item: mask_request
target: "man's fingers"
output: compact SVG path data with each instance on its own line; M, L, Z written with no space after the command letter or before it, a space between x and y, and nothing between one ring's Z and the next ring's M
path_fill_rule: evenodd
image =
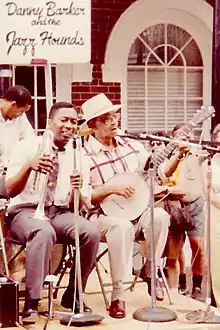
M53 166L52 161L48 158L45 159L41 158L40 159L38 163L38 169L42 171L42 170L47 172L51 172L53 170Z
M127 198L132 197L134 193L134 189L131 187L127 188L124 190L124 197Z
M130 194L134 194L135 190L135 189L130 186L127 188L127 190Z
M83 181L81 177L79 176L75 177L71 177L71 184L73 189L78 189L82 187Z

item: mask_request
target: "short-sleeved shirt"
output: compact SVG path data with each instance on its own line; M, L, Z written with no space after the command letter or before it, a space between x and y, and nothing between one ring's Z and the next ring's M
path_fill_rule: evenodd
M185 194L184 198L182 198L183 203L184 202L191 202L197 199L201 196L203 195L202 186L201 176L201 172L200 159L195 154L189 153L180 161L180 162L178 166L178 173L179 171L178 179L178 183L177 185ZM160 167L160 175L163 171L164 174L168 162L166 160ZM166 184L166 181L164 176L163 179L163 183Z
M34 131L30 123L27 118L26 114L24 113L20 116L12 120L6 120L5 122L0 110L0 150L3 163L5 167L7 167L9 158L12 151L15 147L18 142L24 139L29 139L34 137L35 135Z
M65 147L65 150L58 152L58 157L59 169L54 199L54 205L63 206L68 206L68 197L71 190L70 176L73 172L73 164L74 160L72 144L70 140ZM6 181L16 175L27 162L37 154L43 137L36 137L36 136L31 139L21 141L13 152L10 159L6 175ZM39 202L43 181L44 174L39 174L40 178L37 191L33 191L35 177L37 172L32 171L24 189L20 194L15 197L10 199L9 207L26 203L32 203L36 204ZM89 182L89 159L77 151L76 158L77 167L82 174L83 180L83 186L80 193L90 201L91 196L91 190Z

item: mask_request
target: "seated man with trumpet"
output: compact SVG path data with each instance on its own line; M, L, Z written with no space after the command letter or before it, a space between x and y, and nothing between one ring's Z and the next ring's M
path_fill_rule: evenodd
M8 223L12 236L26 246L26 296L24 308L22 315L23 320L34 321L38 316L37 308L41 295L42 288L45 277L49 272L49 264L54 244L58 241L75 245L75 227L77 222L79 235L81 262L82 286L84 291L87 280L95 261L100 239L100 234L94 225L82 217L76 216L68 210L73 200L75 189L80 189L80 202L83 203L90 198L88 162L78 150L74 151L71 139L76 130L77 122L77 114L72 104L65 102L57 102L50 108L48 127L45 132L43 138L39 136L27 141L23 141L16 149L11 157L6 176L6 191L11 198L8 210ZM73 300L75 291L77 301L77 290L74 286L74 269L71 269L70 274L69 284L62 298L61 304L66 308L73 308ZM80 304L76 303L74 312L78 313ZM84 311L92 311L89 307L84 304ZM74 161L82 166L77 169Z
M90 174L92 189L93 187L91 201L94 206L94 213L92 210L88 216L90 220L96 225L101 234L101 238L107 243L109 252L110 267L113 289L111 297L111 303L109 315L114 318L122 318L126 316L123 282L125 276L129 273L128 264L131 272L133 243L135 239L139 240L139 237L146 242L147 257L147 261L142 270L142 274L148 285L148 291L151 295L151 273L150 250L151 239L150 234L150 218L148 210L149 196L148 185L137 172L143 170L149 155L141 143L132 141L128 139L118 136L119 110L122 105L113 105L111 101L103 94L98 94L84 103L82 109L85 120L81 127L81 131L91 128L93 132L85 146L85 150L91 160ZM168 233L169 221L169 215L161 208L157 208L154 213L156 253L156 263L158 266L166 243ZM157 297L158 301L163 299L163 294L158 286ZM126 205L118 205L122 203Z

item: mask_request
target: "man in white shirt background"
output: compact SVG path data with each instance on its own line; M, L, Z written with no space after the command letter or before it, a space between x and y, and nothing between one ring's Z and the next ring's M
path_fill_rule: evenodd
M74 158L74 151L71 139L77 127L77 114L72 104L65 102L57 102L50 108L48 129L53 133L53 149L54 156L38 155L38 151L43 141L41 136L36 136L32 139L26 139L20 142L11 156L6 175L6 191L11 198L8 209L8 222L12 236L26 246L26 294L24 310L22 314L23 320L34 321L38 316L37 309L41 294L44 279L49 271L49 263L54 245L58 239L66 244L75 245L75 226L77 220L80 244L82 287L84 291L89 274L93 268L100 240L100 234L94 225L82 217L78 217L68 210L73 201L75 187L80 188L80 203L90 199L89 176L89 160L78 151ZM49 173L46 188L45 213L50 220L46 222L32 217L44 191L43 185L45 178L44 173ZM74 283L74 268L72 268L68 287L63 296L61 304L66 308L73 308L73 301L75 289ZM73 174L75 158L77 160L78 172ZM84 304L84 311L92 311L89 307ZM40 177L38 182L34 189L36 175ZM75 313L79 312L79 306L78 301L75 308ZM48 192L54 187L52 198ZM56 177L50 178L56 171Z
M33 129L30 123L27 118L26 113L30 109L32 102L31 94L24 86L16 85L7 90L3 99L0 99L0 175L4 173L4 169L7 168L8 161L11 152L18 142L23 139L33 137L35 134ZM5 197L4 176L0 176L0 197Z

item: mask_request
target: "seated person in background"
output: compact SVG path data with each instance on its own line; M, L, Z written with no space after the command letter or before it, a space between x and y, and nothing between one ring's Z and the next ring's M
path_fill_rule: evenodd
M50 156L38 154L39 147L45 148L42 144L43 140L41 136L21 142L11 156L6 176L6 190L11 199L8 209L8 223L12 236L21 243L26 245L26 292L25 303L22 315L23 321L35 321L38 317L37 310L45 277L49 272L49 264L54 244L58 241L75 245L75 226L77 221L79 234L81 263L82 285L84 292L88 277L93 268L100 240L100 234L94 225L82 217L76 217L69 209L73 202L74 189L80 189L80 201L82 205L90 199L89 178L89 168L88 159L83 158L81 162L82 168L77 172L73 171L73 147L71 141L73 134L76 130L77 122L77 114L72 104L65 102L58 102L51 107L49 115L49 124L46 132L52 132L53 138ZM74 264L70 272L69 284L62 298L62 307L73 308L74 291L77 300L74 312L79 313L79 306L77 288L74 287ZM40 196L45 193L45 211L48 221L44 221L32 217L40 200ZM39 177L37 187L33 190L37 173ZM46 187L44 190L45 174L49 173ZM92 311L89 307L84 304L84 311ZM79 154L76 159L79 165Z
M125 183L120 186L110 186L107 181L119 174L127 172L134 173L140 173L144 168L149 155L141 143L117 136L120 116L118 112L122 105L113 105L111 101L103 94L98 94L84 103L82 108L86 122L82 125L84 129L86 124L93 130L93 134L89 138L84 150L91 159L90 175L93 192L92 193L91 202L95 207L94 214L89 218L100 232L102 239L107 243L109 253L110 267L113 289L111 297L111 305L109 311L109 315L114 318L122 318L126 316L123 281L126 275L129 271L127 265L131 266L132 262L133 241L141 236L145 242L145 246L147 261L142 270L143 276L148 285L148 291L151 295L151 273L150 250L151 241L150 230L150 219L148 207L148 201L146 201L146 211L135 219L122 220L121 218L104 214L100 205L107 197L114 195L121 196L126 199L130 198L132 204L132 197L135 193L135 189L129 182ZM155 253L156 265L159 265L167 238L169 222L169 215L161 208L157 208L154 215L155 231L155 241L156 249ZM163 293L157 282L157 288L156 295L159 300L163 300ZM118 179L120 183L120 175Z
M30 109L32 102L31 93L24 87L19 85L15 85L7 90L5 95L3 99L0 99L0 165L0 175L4 175L0 179L0 197L6 197L5 185L4 181L5 181L4 173L7 167L9 157L11 152L18 142L23 139L28 139L34 137L34 132L32 127L27 118L26 113Z

